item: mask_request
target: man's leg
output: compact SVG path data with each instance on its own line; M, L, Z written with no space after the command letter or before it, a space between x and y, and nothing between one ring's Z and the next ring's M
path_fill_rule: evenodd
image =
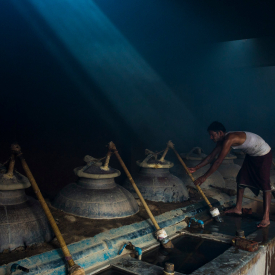
M226 211L224 212L227 213L233 213L240 214L241 216L242 212L242 203L244 191L246 189L242 188L239 188L241 187L237 186L237 199L236 206L233 208Z
M270 223L269 217L271 201L271 191L264 191L263 194L263 205L264 213L263 220L261 222L257 227L267 227Z

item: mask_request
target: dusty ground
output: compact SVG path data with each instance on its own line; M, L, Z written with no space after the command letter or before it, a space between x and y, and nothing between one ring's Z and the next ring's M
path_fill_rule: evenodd
M93 220L72 215L63 212L50 206L50 209L67 244L70 244L96 235L102 232L112 229L138 222L148 219L148 215L138 199L140 207L140 211L136 214L130 217L120 219L102 220ZM13 251L0 254L0 265L6 264L12 262L48 251L59 248L58 242L55 238L52 242L24 248L20 248ZM190 191L190 198L188 201L180 203L167 203L147 201L150 209L155 216L159 215L168 211L189 205L202 199L192 188Z

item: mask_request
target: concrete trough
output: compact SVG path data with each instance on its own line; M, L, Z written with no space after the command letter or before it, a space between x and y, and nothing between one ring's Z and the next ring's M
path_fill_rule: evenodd
M118 256L118 252L125 243L130 241L135 245L147 251L160 245L153 235L155 230L150 220L146 220L141 222L110 230L79 242L74 243L68 246L69 249L75 262L84 268L87 274L100 274L105 268L114 267L121 272L127 272L131 274L163 274L163 268L134 259L127 254ZM271 234L265 244L257 251L252 253L240 250L236 253L235 248L231 247L219 256L190 274L198 275L207 274L247 274L252 275L269 274L274 268L274 246L275 242L274 238ZM165 229L171 238L175 238L183 234L183 230L188 226L184 220L187 217L199 216L204 217L206 220L211 218L208 212L208 207L203 201L196 204L170 211L156 217L156 219L160 226ZM30 269L29 274L48 274L59 275L67 273L62 253L60 249L57 249L15 262ZM219 194L216 198L211 199L212 206L229 206L233 205L235 201L235 197ZM6 275L12 263L0 267L0 275ZM246 198L243 205L258 207L257 202L252 202ZM13 274L25 274L24 272L18 271ZM213 240L217 240L217 236L213 235ZM262 238L258 234L256 238ZM205 234L198 237L203 238ZM175 274L182 274L175 271Z

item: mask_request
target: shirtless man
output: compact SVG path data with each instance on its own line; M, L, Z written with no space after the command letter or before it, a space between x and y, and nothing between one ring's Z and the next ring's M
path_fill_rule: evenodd
M226 155L230 152L231 147L234 149L239 149L246 153L245 159L237 177L237 202L234 208L226 211L225 213L231 213L242 214L242 201L245 187L247 187L251 189L255 195L258 195L260 190L262 190L264 200L263 205L264 211L264 215L262 220L257 227L267 227L270 223L269 216L271 200L270 171L272 160L272 155L270 146L259 136L253 133L240 131L236 132L227 132L224 126L220 122L214 121L207 129L212 140L217 144L213 151L200 163L194 167L188 168L191 173L193 173L202 167L212 162L218 154L218 157L207 172L196 180L194 185L200 185L213 173L218 169Z

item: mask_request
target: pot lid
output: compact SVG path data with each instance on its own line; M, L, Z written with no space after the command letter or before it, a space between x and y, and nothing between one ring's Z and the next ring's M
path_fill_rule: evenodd
M102 169L102 162L90 156L85 156L84 161L86 161L87 165L75 168L74 173L79 177L95 179L103 179L112 178L120 176L121 172L118 170L108 166L108 170Z
M155 158L153 158L154 156L153 154L149 154L143 161L139 160L136 162L138 166L145 168L152 168L156 169L165 168L170 168L174 166L175 165L171 162L166 160L162 161L159 160Z
M188 160L202 160L207 157L207 156L200 147L195 147L188 153L184 153L180 154L183 159Z
M18 172L14 170L12 176L7 175L9 174L4 173L0 173L0 190L8 191L13 190L25 189L31 186L31 185L27 177L24 176ZM3 165L0 169L2 171L4 171Z

